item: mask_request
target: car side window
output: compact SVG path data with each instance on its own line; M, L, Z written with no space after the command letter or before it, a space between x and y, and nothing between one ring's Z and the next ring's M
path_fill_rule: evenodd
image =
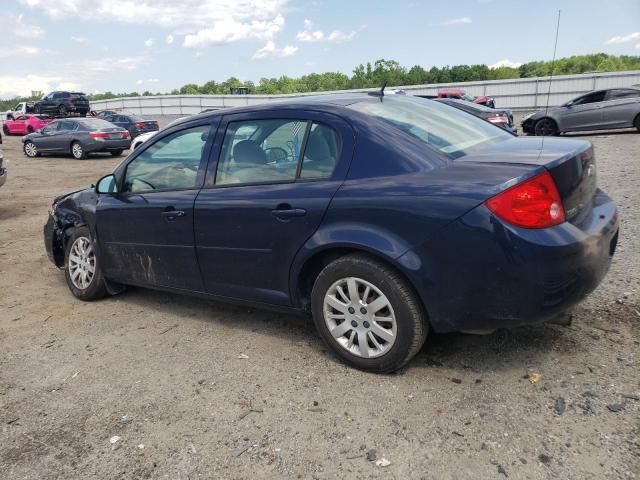
M71 131L75 130L77 126L76 122L63 120L64 121L61 121L57 122L57 131Z
M28 117L24 116L20 116L15 119L17 121L24 121L28 119Z
M633 98L640 97L640 90L626 89L612 89L607 92L607 100L616 100L626 98Z
M299 178L306 179L330 178L338 162L341 150L340 138L337 132L333 128L320 124L314 122L311 127L305 148L302 165Z
M599 91L597 92L590 93L579 98L573 102L573 105L580 105L592 103L599 102L603 101L605 96L606 91Z
M123 191L139 193L160 190L167 190L188 189L196 187L197 175L211 126L205 125L186 129L161 138L146 149L127 165L125 177Z
M54 122L44 127L46 128L42 129L42 133L46 134L50 134L56 131L58 126L57 123L59 122Z
M301 151L308 122L304 120L284 119L272 119L237 122L231 122L227 127L217 168L215 184L220 185L281 182L295 180Z

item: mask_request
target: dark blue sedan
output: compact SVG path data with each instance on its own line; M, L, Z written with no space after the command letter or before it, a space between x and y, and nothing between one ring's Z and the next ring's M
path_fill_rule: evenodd
M448 106L409 97L351 94L310 97L278 103L194 115L158 133L92 188L56 198L45 229L45 245L51 261L64 270L68 286L77 298L90 300L117 293L131 285L312 314L320 335L339 356L355 367L384 373L402 367L420 350L430 328L437 332L484 330L552 320L568 310L601 283L609 267L618 237L618 215L614 202L596 186L594 150L589 142L564 139L518 138L485 121Z

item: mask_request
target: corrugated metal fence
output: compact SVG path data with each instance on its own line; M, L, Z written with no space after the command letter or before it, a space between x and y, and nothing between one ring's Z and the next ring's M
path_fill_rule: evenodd
M640 83L640 71L599 73L557 76L550 80L546 77L475 82L387 87L403 89L409 95L436 95L439 89L447 87L461 88L471 95L489 95L494 97L497 108L510 108L518 110L534 110L545 106L549 92L549 106L556 106L591 90L629 86ZM313 95L313 92L304 94L272 95L174 95L120 98L107 100L95 101L91 104L93 110L112 109L120 108L143 115L192 115L208 108L224 108L258 104L287 98ZM357 91L369 91L372 89L354 90ZM325 94L338 92L320 92Z

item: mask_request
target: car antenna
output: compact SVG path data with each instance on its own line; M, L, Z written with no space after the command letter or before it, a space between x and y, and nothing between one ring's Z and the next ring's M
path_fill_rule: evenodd
M381 98L380 99L381 102L384 96L384 92L388 82L386 80L384 84L382 87L379 91L368 92L368 95L377 97Z
M549 82L547 95L545 109L545 115L547 115L549 104L551 86L553 77L556 57L557 48L559 31L560 24L561 10L558 10L557 22L555 39L553 55L551 65L551 69L549 77Z

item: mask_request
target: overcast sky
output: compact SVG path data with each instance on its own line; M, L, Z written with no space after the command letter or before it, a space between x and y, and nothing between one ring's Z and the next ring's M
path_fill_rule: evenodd
M310 72L339 71L350 74L355 65L380 58L393 59L408 67L418 64L424 67L477 63L510 64L551 58L557 9L562 10L558 56L603 52L615 54L640 55L640 0L458 0L454 1L240 0L0 0L0 97L5 98L35 90L77 89L89 92L168 91L188 83L202 83L209 80L221 81L231 76L256 81L263 77L286 75L297 76Z

